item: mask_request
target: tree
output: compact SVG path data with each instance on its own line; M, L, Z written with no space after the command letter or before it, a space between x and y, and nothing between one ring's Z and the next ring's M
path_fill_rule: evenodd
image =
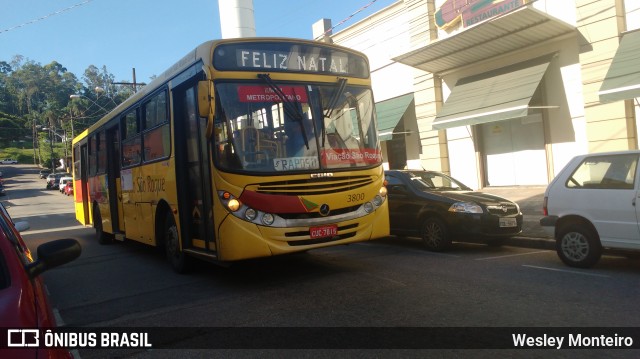
M83 75L84 84L79 81L77 76L69 71L61 64L56 61L43 65L16 54L10 61L0 60L0 131L3 137L31 137L34 149L34 160L41 156L36 154L36 149L48 143L47 133L41 133L42 128L51 128L71 134L72 118L75 125L75 134L99 120L109 110L114 108L133 93L129 87L113 85L114 77L104 66L100 69L92 65L87 68ZM71 94L79 94L86 97L78 100L70 100ZM9 146L9 142L0 140L0 146ZM105 92L96 92L97 87Z

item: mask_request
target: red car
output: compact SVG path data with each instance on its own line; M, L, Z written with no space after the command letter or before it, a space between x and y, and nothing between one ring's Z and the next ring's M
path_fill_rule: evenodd
M63 189L63 193L67 196L72 196L73 194L73 183L71 180L69 183L68 181Z
M28 228L27 222L19 222L14 224L4 206L0 202L0 328L0 335L5 338L0 338L0 358L74 358L68 350L60 348L45 348L42 334L37 337L33 335L26 335L18 329L27 328L29 333L39 329L41 334L48 328L54 328L56 325L44 284L39 274L49 269L71 261L77 258L81 252L80 244L74 239L61 239L42 244L37 249L38 260L34 260L31 253L19 234L19 229L24 230ZM21 344L37 344L41 345L31 347L19 348L13 348Z

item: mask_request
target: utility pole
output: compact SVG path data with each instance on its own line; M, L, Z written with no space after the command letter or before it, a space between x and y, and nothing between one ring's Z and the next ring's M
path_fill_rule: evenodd
M53 141L52 128L49 128L49 137L51 156L50 158L52 166L52 173L55 173L55 169L56 167L54 159Z
M135 68L132 68L132 75L133 81L132 83L126 82L114 82L111 84L120 85L131 85L133 89L134 93L137 92L137 87L140 86L144 86L147 84L145 83L137 83L136 80L136 75Z
M36 118L32 119L32 129L33 149L33 161L34 165L38 165L39 167L39 163L36 160L36 155L37 139L36 132L35 119Z

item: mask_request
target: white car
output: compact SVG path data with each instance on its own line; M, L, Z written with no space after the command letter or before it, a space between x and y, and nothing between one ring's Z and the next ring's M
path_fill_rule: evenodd
M73 177L72 177L64 176L66 177L61 177L59 181L59 190L62 194L64 190L65 185L66 187L67 182L69 182L73 181Z
M588 154L575 157L568 163L547 187L544 199L544 216L539 223L555 236L557 254L564 263L570 266L585 268L591 267L597 263L604 249L640 250L640 229L638 220L640 213L640 184L639 166L640 150Z
M18 164L18 161L14 159L2 159L1 161L0 159L0 164Z

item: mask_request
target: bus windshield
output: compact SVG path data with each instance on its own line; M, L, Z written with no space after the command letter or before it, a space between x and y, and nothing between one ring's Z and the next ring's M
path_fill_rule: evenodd
M348 85L346 79L340 79L334 84L305 84L273 82L268 75L262 75L254 82L231 83L227 82L216 83L216 116L213 140L215 161L218 168L234 172L289 173L293 172L360 168L380 165L382 160L376 130L374 104L371 89Z

